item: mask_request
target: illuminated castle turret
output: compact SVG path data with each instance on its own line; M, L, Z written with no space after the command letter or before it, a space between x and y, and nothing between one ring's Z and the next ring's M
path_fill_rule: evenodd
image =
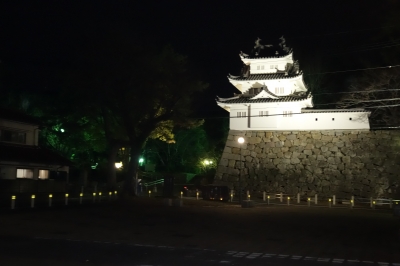
M313 109L312 95L307 92L307 88L303 81L303 75L299 68L298 62L293 60L292 50L286 46L285 40L282 36L278 48L271 45L262 45L259 38L250 55L241 52L240 57L244 64L239 76L228 75L229 81L241 92L230 98L218 98L216 103L230 113L230 129L235 130L302 130L369 129L368 112L363 109Z

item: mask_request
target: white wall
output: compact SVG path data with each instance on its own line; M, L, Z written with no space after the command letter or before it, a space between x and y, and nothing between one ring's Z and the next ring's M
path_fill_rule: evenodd
M369 129L368 112L333 112L329 113L309 113L293 114L292 117L283 117L283 115L264 117L250 117L250 128L248 126L248 118L237 118L232 116L230 119L230 129L235 130L246 130L251 129L256 130L270 130L273 128L277 130L321 130L344 129ZM253 115L257 115L254 112Z

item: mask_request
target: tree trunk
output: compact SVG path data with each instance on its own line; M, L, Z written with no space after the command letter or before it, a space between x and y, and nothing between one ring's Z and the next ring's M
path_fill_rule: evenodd
M130 153L130 159L128 169L128 171L124 179L123 192L123 196L126 197L132 196L136 196L137 178L139 164L138 162L141 151L141 148L136 145L132 144L131 146Z
M116 170L115 163L117 159L117 155L119 147L116 143L111 143L113 144L109 144L108 155L108 163L107 167L108 171L107 178L107 185L109 190L112 191L116 189L117 185L116 174Z

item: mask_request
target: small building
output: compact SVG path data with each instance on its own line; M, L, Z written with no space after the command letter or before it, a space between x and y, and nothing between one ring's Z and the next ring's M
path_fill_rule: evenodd
M20 180L24 179L35 180L58 180L68 182L68 176L70 161L50 150L39 146L38 140L40 129L40 123L36 119L21 112L0 108L0 180Z
M271 45L262 45L259 38L254 48L250 55L241 52L240 57L244 65L239 76L228 75L229 82L241 92L230 98L217 98L217 104L230 113L230 130L268 130L275 131L298 130L369 130L369 116L370 112L363 109L331 109L325 110L313 108L312 94L307 92L307 88L303 81L303 74L299 67L298 62L293 60L293 51L286 46L283 36L279 45L275 47Z

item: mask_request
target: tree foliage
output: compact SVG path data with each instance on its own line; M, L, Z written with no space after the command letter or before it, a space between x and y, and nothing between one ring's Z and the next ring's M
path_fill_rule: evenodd
M353 81L349 93L344 94L338 106L342 108L366 108L372 112L370 118L372 126L400 126L400 68L393 68L395 69L376 70L367 72L361 77Z

